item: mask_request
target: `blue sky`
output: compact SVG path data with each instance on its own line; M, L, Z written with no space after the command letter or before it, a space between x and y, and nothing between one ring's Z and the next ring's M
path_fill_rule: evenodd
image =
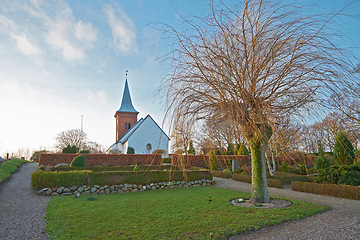
M208 11L208 1L198 0L147 0L102 1L98 0L78 1L16 0L12 1L0 0L0 153L15 151L19 148L30 148L36 151L40 146L52 148L55 143L55 138L58 133L65 130L80 128L81 115L84 115L84 129L88 135L89 139L108 147L115 141L115 124L114 113L119 108L125 79L125 70L129 69L128 80L134 106L140 112L139 117L145 117L148 113L161 125L164 114L163 105L156 93L164 76L171 70L156 60L170 49L169 42L160 38L160 32L156 30L157 23L164 23L177 27L180 23L178 14L185 16L193 15L202 16ZM359 19L347 18L338 22L339 28L351 37L353 41L346 40L341 44L346 47L360 47L360 26ZM344 1L336 0L319 0L315 2L323 13L343 7ZM349 14L360 13L360 3L356 1L349 9ZM354 53L360 58L359 49L354 49Z

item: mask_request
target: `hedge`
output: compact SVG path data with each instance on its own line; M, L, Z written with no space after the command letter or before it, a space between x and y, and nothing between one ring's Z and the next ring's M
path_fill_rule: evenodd
M359 200L360 200L360 187L358 186L339 185L333 184L325 184L317 183L303 182L293 181L291 184L291 188L293 191L297 191L311 193L331 196L350 199Z
M248 183L252 184L251 175L239 174L235 173L232 175L232 179L236 181L239 181ZM268 187L283 188L282 182L280 180L274 179L267 179L267 181Z
M207 171L178 171L180 170L172 171L145 171L140 172L126 171L100 172L93 172L86 170L81 171L70 171L64 172L42 171L36 171L32 174L31 181L32 188L37 189L47 187L51 188L54 187L68 187L86 185L115 185L124 183L139 184L145 184L161 182L176 181L192 181L204 179L212 179L212 175Z
M213 170L209 170L212 175L212 176L222 178L231 178L231 177L228 173L221 171Z
M114 167L103 166L98 166L89 167L81 168L67 166L64 166L54 167L49 170L52 171L65 171L84 170L90 170L93 172L113 171L133 171L134 167L135 166L112 166ZM170 169L174 170L178 170L180 168L176 167L173 167L169 165L160 166L142 165L137 165L140 169L140 171L157 170L163 170L165 169L170 170Z
M14 173L23 163L29 162L27 160L19 159L13 159L11 160L5 161L4 163L0 165L0 182L1 182L9 178L13 172Z
M37 189L47 187L68 187L86 185L88 181L87 175L91 172L90 171L84 170L82 171L61 172L43 171L36 171L32 173L31 178L31 184L32 188Z

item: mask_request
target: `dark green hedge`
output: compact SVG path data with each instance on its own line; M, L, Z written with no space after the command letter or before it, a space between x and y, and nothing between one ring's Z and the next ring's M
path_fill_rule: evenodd
M161 182L176 181L193 181L203 179L212 179L212 175L207 171L182 171L178 170L174 171L144 171L140 172L126 171L102 172L93 172L86 170L81 171L68 171L64 172L42 171L36 171L32 174L31 181L32 188L37 189L47 187L67 187L85 185L113 185L125 183L138 184L145 184Z
M240 174L235 173L232 175L232 179L238 181L249 183L251 184L252 182L251 177L250 175ZM280 180L272 179L267 179L267 181L268 187L283 188L282 182Z
M293 181L291 184L291 189L294 191L306 192L311 193L325 195L333 196L343 198L358 200L360 200L360 187L354 186L341 185L331 184L313 183L307 182L301 182Z
M222 171L212 170L208 170L211 172L212 176L222 178L232 178L230 177L232 176L227 173Z
M176 181L193 181L203 179L212 179L210 172L206 171L183 171L178 170L174 171L157 171L135 172L96 172L90 173L89 178L89 185L95 185L93 184L104 185L114 185L124 183L141 184L145 184L161 182Z
M87 184L87 175L91 172L85 170L83 171L60 172L44 171L36 171L32 173L31 178L31 184L32 188L37 189L47 187L64 187L79 186Z

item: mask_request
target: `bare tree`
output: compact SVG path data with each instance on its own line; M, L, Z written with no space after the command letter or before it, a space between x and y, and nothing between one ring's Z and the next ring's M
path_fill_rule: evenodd
M272 4L268 1L256 0L245 0L239 7L217 6L211 5L212 10L209 16L192 21L183 20L188 29L179 31L170 27L165 30L174 41L174 50L166 56L173 61L174 70L165 80L163 85L168 105L168 113L171 114L174 125L178 122L193 122L210 118L214 112L219 113L219 119L232 119L240 127L251 150L252 172L252 199L254 203L270 201L266 180L265 153L270 139L279 119L296 114L303 114L306 110L324 102L338 88L337 83L347 82L351 75L351 63L345 52L335 45L332 37L327 30L328 23L334 16L323 16L306 17L298 15L298 10L305 12L303 8L284 5L280 3Z
M56 143L55 147L59 150L61 151L64 148L69 145L71 146L75 146L78 148L80 148L80 146L85 144L87 140L87 134L83 131L79 129L71 129L73 130L68 130L60 132L57 136L56 139Z

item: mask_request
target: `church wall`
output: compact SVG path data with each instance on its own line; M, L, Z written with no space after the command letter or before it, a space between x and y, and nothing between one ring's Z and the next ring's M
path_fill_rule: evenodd
M128 129L125 128L125 123L128 122L130 123L130 127L132 127L137 121L137 117L138 113L134 113L128 112L130 113L124 112L116 112L115 116L116 120L116 142Z
M129 137L128 142L128 146L134 148L136 154L146 154L151 153L156 150L159 149L165 150L165 156L168 156L168 138L155 123L151 118L146 118L136 131ZM147 144L151 144L151 150L147 150Z

